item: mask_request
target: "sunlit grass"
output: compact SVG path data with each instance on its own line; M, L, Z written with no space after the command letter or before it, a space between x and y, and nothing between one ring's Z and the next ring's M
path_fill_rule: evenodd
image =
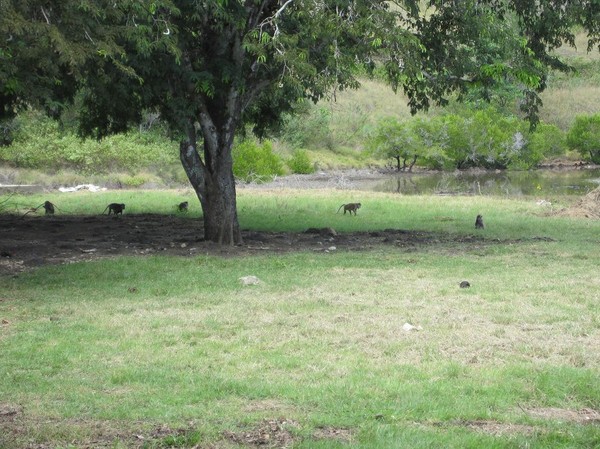
M600 339L598 222L548 217L534 201L470 197L419 197L346 191L241 191L239 196L240 218L245 229L301 231L307 227L331 226L340 232L391 228L419 230L457 236L474 234L474 213L483 213L487 225L482 242L441 241L408 249L389 244L370 251L303 252L249 257L125 258L49 267L1 280L0 326L0 409L17 409L22 433L15 439L0 431L0 446L13 449L29 443L63 447L88 443L100 432L127 446L133 433L148 436L160 425L188 429L177 441L221 447L236 447L222 432L240 432L240 426L254 427L263 420L284 418L298 424L292 430L296 447L472 447L588 448L600 438L598 426L532 418L526 410L541 408L600 410ZM109 201L126 201L135 213L154 211L165 213L187 192L126 192L65 195L59 203L73 213L93 212ZM498 435L469 428L469 422L499 423L527 428ZM314 431L324 427L349 430L351 441L315 439ZM357 217L335 213L341 202L363 201ZM261 279L260 285L244 287L237 279L250 273ZM420 331L403 331L404 323L422 327ZM472 283L469 289L458 288L463 279ZM154 443L163 448L168 441L158 438ZM0 429L11 429L10 422L2 421Z
M339 231L370 231L390 228L408 230L423 229L453 233L468 234L473 232L475 216L482 213L486 226L486 235L495 237L518 238L544 235L553 238L560 236L564 225L568 225L571 219L559 218L540 220L538 216L543 216L567 206L578 199L571 197L556 197L550 206L546 204L540 205L537 198L527 197L513 199L484 196L453 197L428 195L422 196L352 190L333 190L321 189L303 190L247 189L239 187L237 196L238 214L242 228L266 231L303 231L310 227L331 227ZM125 214L157 213L162 214L174 214L191 219L202 217L199 202L191 188L175 190L121 190L101 192L52 193L11 196L4 205L5 212L22 214L48 200L57 205L57 214L77 214L90 215L101 214L109 203L126 203ZM362 205L356 217L338 212L340 205L359 201ZM189 201L189 214L179 214L176 205L182 201ZM582 221L577 228L586 229L593 225ZM43 207L36 214L43 215Z

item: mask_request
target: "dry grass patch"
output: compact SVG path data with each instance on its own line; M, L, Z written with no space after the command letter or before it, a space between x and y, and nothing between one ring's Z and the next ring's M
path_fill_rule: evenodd
M539 432L539 429L533 426L520 424L506 423L484 420L476 420L474 421L461 421L453 423L458 426L462 426L472 430L494 436L527 435L532 435Z
M193 430L194 422L190 422L187 427L173 428L165 424L155 424L133 421L128 422L107 420L43 418L30 417L24 414L21 408L7 404L0 404L0 447L5 447L4 443L18 441L23 443L27 449L51 449L64 447L82 449L104 449L127 448L134 449L151 447L201 447L193 444L199 441L199 434ZM51 444L45 442L50 440L54 442ZM192 445L184 445L187 441Z
M600 410L597 410L586 408L579 410L574 410L558 408L532 408L525 411L532 417L548 420L554 420L570 422L587 425L595 425L600 424Z
M332 365L336 354L350 346L374 363L389 363L390 357L397 362L416 364L439 358L469 364L510 363L516 359L580 366L598 366L600 358L596 345L600 335L600 329L591 321L580 318L586 314L586 305L573 302L566 306L560 303L551 289L545 294L533 286L526 285L530 278L524 277L521 286L513 279L511 285L499 274L490 273L470 282L474 285L469 289L459 289L460 271L454 279L439 274L434 278L426 274L427 268L416 263L389 270L338 268L330 270L318 286L292 292L272 299L311 309L303 313L304 321L302 327L307 335L316 336L331 349ZM279 317L276 321L282 328L275 346L298 339L298 317ZM407 332L402 328L405 323L423 327L420 332ZM268 314L257 318L262 325L268 325Z
M571 207L559 211L556 215L560 216L578 218L585 218L600 219L600 186L586 195Z
M0 447L17 447L3 445L17 441L24 443L27 449L52 449L60 447L73 447L75 441L77 449L106 449L118 447L117 444L124 444L129 448L140 448L147 439L142 436L142 432L128 430L130 423L126 424L109 421L103 421L80 419L36 419L24 416L21 412L11 416L9 420L5 420L0 415ZM46 443L52 440L52 444Z
M290 411L294 409L293 406L277 399L268 398L266 399L252 400L246 404L243 408L245 412L250 413L260 412L279 413L286 411Z

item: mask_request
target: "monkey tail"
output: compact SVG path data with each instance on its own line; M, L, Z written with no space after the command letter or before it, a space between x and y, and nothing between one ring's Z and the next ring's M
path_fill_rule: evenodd
M101 214L104 215L104 213L105 213L107 209L109 209L110 206L107 206Z
M336 213L336 214L339 213L339 212L342 208L343 207L347 204L342 204L338 209Z
M44 205L44 203L43 203L38 206L33 208L31 208L21 216L21 219L25 217L27 215L32 212L37 212L38 209Z
M35 212L36 210L37 209L34 208L30 209L26 212L20 217L22 219L27 215L32 212Z

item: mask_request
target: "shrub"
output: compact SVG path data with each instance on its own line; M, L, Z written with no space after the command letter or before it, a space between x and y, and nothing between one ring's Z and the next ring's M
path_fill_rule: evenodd
M147 174L140 173L135 175L127 175L122 178L122 183L127 187L139 187L143 185L157 180L157 177Z
M265 141L261 144L253 140L247 139L235 145L233 149L233 171L236 178L248 182L266 182L271 180L276 176L284 174L282 159L274 153L271 141Z
M311 163L310 159L306 150L296 150L292 155L291 159L288 161L288 165L292 172L298 174L309 174L315 171L314 165Z
M448 129L448 141L445 147L447 154L455 163L457 168L481 167L491 169L502 169L522 165L518 168L528 168L531 162L527 160L527 128L524 122L515 117L501 114L491 108L476 111L465 116L450 115L445 118Z
M600 114L589 116L577 116L573 125L567 135L567 143L571 149L577 150L581 154L583 158L597 164L600 164Z
M153 164L162 165L177 161L177 146L158 131L141 132L133 131L108 137L100 141L89 139L81 139L72 132L62 130L57 122L34 111L19 115L16 119L14 139L10 146L0 148L0 160L8 162L17 167L45 169L45 171L69 168L86 173L105 173L116 169L133 171Z
M529 135L529 149L534 155L538 155L542 158L551 158L563 156L566 152L566 142L565 133L555 125L540 123L536 128L536 130Z

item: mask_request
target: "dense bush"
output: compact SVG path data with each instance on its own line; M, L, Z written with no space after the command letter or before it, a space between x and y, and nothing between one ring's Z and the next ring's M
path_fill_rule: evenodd
M315 170L314 166L311 162L309 157L307 151L302 149L298 149L293 152L292 157L288 160L287 164L291 171L296 174L309 174L314 172Z
M17 167L51 170L59 170L63 168L69 168L86 173L103 173L116 170L125 171L135 171L153 165L162 165L178 162L177 146L158 131L141 132L133 131L108 137L100 141L79 138L72 132L61 130L59 123L38 113L30 112L17 117L13 141L11 145L0 148L0 161L8 162Z
M491 109L475 110L470 116L447 115L442 118L447 131L447 141L441 145L448 157L458 169L477 167L492 169L517 168L530 168L535 162L529 161L527 143L528 125L514 116L505 116Z
M567 150L565 133L561 129L554 125L540 123L536 128L529 136L529 148L531 153L542 159L547 158L554 158L564 156Z
M233 149L233 171L236 178L248 182L266 182L273 179L276 176L284 174L283 163L280 157L273 152L272 142L268 141L264 141L260 144L253 140L247 139L236 144Z
M567 142L570 148L576 150L581 154L583 158L597 164L600 164L600 114L588 116L580 116L576 117L575 121L567 135Z

